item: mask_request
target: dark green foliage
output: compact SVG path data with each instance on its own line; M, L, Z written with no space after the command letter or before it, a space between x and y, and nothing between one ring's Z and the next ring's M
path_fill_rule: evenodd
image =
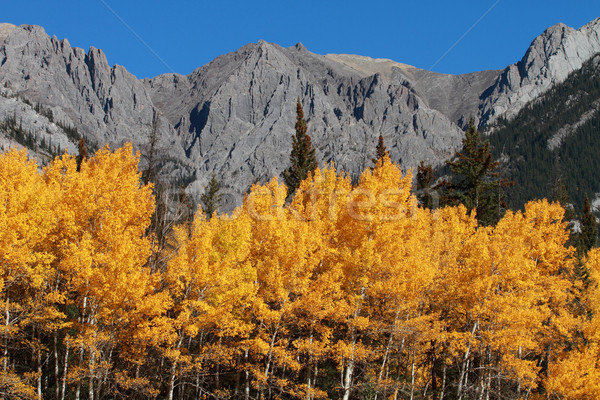
M288 198L293 195L302 181L308 177L318 166L316 158L316 153L310 137L307 133L307 128L300 99L298 97L297 104L297 119L295 127L295 134L292 139L292 148L290 156L290 165L283 173L283 177L288 189Z
M82 161L88 157L88 155L85 142L83 138L82 137L79 141L78 146L78 154L76 158L77 168L78 173L80 170L81 165Z
M5 118L0 124L0 131L6 132L8 136L21 145L29 149L47 154L51 159L62 154L63 150L60 145L54 145L51 139L47 141L44 134L39 135L32 131L27 130L23 128L22 120L17 121L16 114ZM77 129L59 121L55 123L65 132L70 141L81 144L80 141L83 140L82 136L78 133ZM36 104L33 108L37 113L46 117L51 122L53 122L53 114L51 109L47 108L40 104ZM95 151L98 147L90 143L85 143L86 151L86 155L90 151Z
M214 213L218 211L222 197L222 196L219 192L221 188L221 184L219 182L216 178L215 174L213 173L210 181L205 187L204 193L201 195L200 199L204 213L210 218Z
M497 171L500 162L495 161L490 150L490 145L488 141L482 141L480 132L475 128L474 120L471 118L468 129L465 133L462 150L456 153L455 161L447 161L451 174L451 179L443 182L440 187L443 191L443 203L450 205L463 204L469 212L475 210L479 223L485 225L493 225L500 219L505 208L503 204L503 189L511 184L506 179L502 179Z
M386 156L390 157L389 156L389 153L384 144L382 133L379 133L378 143L376 147L376 157L372 159L373 164L378 165L376 164Z
M549 199L555 202L559 202L565 210L564 221L567 222L567 227L570 234L569 239L566 244L568 246L572 246L576 244L577 238L575 232L573 232L574 222L577 217L573 206L570 200L568 192L559 174L558 173L552 181L551 193Z
M34 109L38 114L42 115L47 118L50 122L54 122L54 118L53 113L51 109L43 106L42 104L38 103L37 103L34 108Z
M581 213L585 193L597 193L600 188L600 176L597 172L600 152L600 56L597 56L585 63L581 70L573 72L566 81L556 86L521 110L513 120L507 121L502 119L498 121L489 137L492 150L509 158L510 177L515 180L515 186L507 191L508 205L512 208L522 208L527 201L540 198L551 198L557 169L576 210ZM550 150L547 141L556 135L563 127L571 126L571 133L562 139L560 146Z
M21 119L17 124L16 115L5 117L3 122L0 123L0 131L6 132L10 138L11 138L21 145L30 149L37 151L42 151L53 157L57 155L51 143L47 144L42 134L40 142L38 144L37 135L33 132L25 129L24 130Z
M63 131L66 135L69 140L74 143L78 143L81 138L81 136L78 132L77 128L69 125L61 121L57 121L56 123Z
M149 139L146 147L142 153L142 157L147 160L147 165L146 169L142 172L142 179L145 185L151 182L155 182L157 175L158 152L159 152L158 145L159 140L158 129L156 119L156 115L153 119L153 124Z
M434 174L432 166L429 164L426 166L422 160L417 168L417 177L416 175L417 183L417 198L422 207L432 209L434 205L430 190L434 179Z
M589 292L590 286L594 284L594 280L591 277L590 272L586 264L586 256L589 250L597 246L598 240L598 226L596 217L593 212L588 196L586 194L584 198L583 213L579 219L580 231L575 237L577 253L577 262L575 266L574 276L575 280L579 282L577 289L575 300L575 304L580 315L586 315L589 319L592 315L590 304L585 300L589 298Z
M586 254L592 248L596 247L598 239L598 226L596 217L592 211L591 205L588 196L585 194L583 209L583 213L580 220L581 231L578 242L578 249L582 254Z

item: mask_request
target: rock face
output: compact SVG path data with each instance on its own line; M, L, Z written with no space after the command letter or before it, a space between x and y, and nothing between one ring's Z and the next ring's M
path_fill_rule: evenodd
M220 57L186 77L172 74L162 75L146 82L154 104L159 107L175 128L188 157L199 169L198 176L206 176L215 169L224 182L245 182L247 186L254 181L278 176L287 165L295 121L295 106L297 97L302 101L309 132L321 163L332 162L354 176L371 164L377 137L381 131L392 157L406 167L413 167L421 160L437 164L451 155L461 142L462 131L441 112L429 107L408 82L401 70L395 67L386 72L376 69L365 73L329 57L310 53L301 45L285 48L262 41L244 47L237 52Z
M56 37L49 37L41 27L28 25L12 28L5 23L0 29L0 40L6 34L0 44L0 84L32 103L40 103L52 109L57 123L77 128L87 141L101 146L107 143L118 146L130 141L139 146L145 144L154 127L174 158L185 160L183 151L177 147L172 129L154 106L142 82L118 65L110 67L103 52L92 47L87 53L79 48L72 48L67 39L59 41Z
M462 130L471 115L484 122L492 121L500 115L511 116L529 100L546 90L600 50L599 37L600 19L576 31L561 24L551 28L534 41L522 61L502 71L486 71L457 76L434 73L389 60L350 55L316 55L300 44L287 48L261 41L220 57L188 75L166 74L150 79L138 80L121 66L109 66L102 50L72 48L67 40L48 36L40 26L0 24L0 85L10 94L51 109L57 122L76 127L89 142L118 146L130 140L144 153L148 153L150 138L155 138L159 166L165 175L191 183L187 190L193 195L200 193L214 171L231 197L227 208L231 208L252 183L280 175L288 163L295 118L296 99L300 98L320 164L332 162L355 177L370 164L380 131L392 158L406 168L415 167L421 160L434 164L443 163L461 144ZM13 99L0 96L0 117L23 113ZM47 132L53 132L53 122L41 116L39 124ZM58 132L54 139L73 149Z
M581 68L584 62L588 60L600 51L600 17L577 30L561 24L552 26L534 40L521 61L506 68L498 78L481 103L479 116L481 123L491 123L501 116L508 118L514 117L524 105L546 91L557 83L563 82L570 73Z

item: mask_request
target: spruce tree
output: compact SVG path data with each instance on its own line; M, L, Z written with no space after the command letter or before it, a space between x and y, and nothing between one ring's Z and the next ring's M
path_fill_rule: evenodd
M375 165L386 156L389 156L389 153L384 144L382 133L379 133L378 143L376 147L376 157L372 159L372 161Z
M581 231L578 242L578 247L582 255L587 253L588 251L596 246L598 238L598 226L596 218L592 210L590 201L586 193L584 200L583 213L580 221L581 227Z
M297 104L297 115L295 129L295 134L292 138L292 148L290 156L290 164L283 174L284 181L288 188L288 199L293 195L303 180L318 167L315 149L313 148L311 139L307 132L307 128L300 99L298 97Z
M569 232L569 238L565 245L568 246L577 245L578 236L574 231L574 222L577 218L573 204L572 204L567 190L562 180L558 166L555 169L555 176L552 181L551 186L551 196L550 200L558 202L563 207L565 211L563 219L567 224L567 228Z
M88 154L85 142L83 138L80 138L78 145L78 154L76 158L77 170L78 171L80 171L81 165L84 159L88 158Z
M469 211L476 210L477 218L481 225L493 225L500 219L504 207L503 194L503 189L513 184L507 180L500 178L500 174L496 171L500 163L494 160L490 148L489 140L483 141L480 133L476 128L472 117L464 137L462 150L456 153L455 161L446 161L452 173L452 179L442 184L447 191L445 198L447 203L452 204L462 203Z
M431 195L430 190L432 184L434 180L434 175L432 166L421 161L417 168L417 177L416 175L417 183L417 198L422 207L424 208L433 209L433 199Z
M221 184L219 182L216 178L215 174L213 172L211 179L205 187L205 192L201 195L200 200L202 204L202 208L205 214L210 218L219 209L222 196L219 192L221 188Z

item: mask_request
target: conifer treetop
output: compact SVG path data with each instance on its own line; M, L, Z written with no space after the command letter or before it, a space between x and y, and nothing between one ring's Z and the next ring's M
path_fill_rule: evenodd
M290 165L283 173L284 181L288 187L288 196L292 196L302 181L308 177L310 173L314 171L318 166L316 158L316 153L313 147L311 138L307 133L307 126L305 121L301 102L298 97L296 110L297 114L295 129L295 133L292 138L292 149L290 155Z
M379 161L384 159L385 155L389 157L389 153L384 143L383 137L381 131L378 139L378 143L376 147L376 157L372 159L372 161L376 166Z
M216 212L218 212L222 198L222 196L219 192L221 188L221 184L216 178L215 174L213 173L210 180L206 186L203 194L201 195L200 200L202 204L202 208L205 213L209 218Z

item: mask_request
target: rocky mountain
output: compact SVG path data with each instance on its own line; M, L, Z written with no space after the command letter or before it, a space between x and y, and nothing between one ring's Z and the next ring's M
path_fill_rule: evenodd
M188 184L190 195L199 194L214 171L229 195L229 209L252 183L278 175L287 166L295 120L295 99L300 98L320 164L331 161L354 176L370 164L378 134L382 133L392 158L406 168L415 166L421 161L439 165L460 147L463 127L471 116L488 123L503 115L512 116L530 99L550 88L600 50L600 18L578 30L559 25L550 28L534 41L522 61L501 71L485 71L462 75L439 74L392 61L352 55L318 55L310 52L301 44L288 48L261 41L220 57L188 75L166 74L150 79L138 80L121 66L109 66L103 51L93 48L88 51L71 47L68 41L48 36L40 26L0 24L0 122L11 120L13 128L19 124L36 142L58 143L60 148L74 151L77 135L98 146L108 143L116 147L129 140L146 155L154 148L163 174Z
M121 66L109 66L104 53L100 49L92 48L86 53L83 49L71 47L67 39L59 40L55 37L49 37L41 27L28 25L18 27L8 24L0 24L0 83L3 88L3 95L0 99L0 120L15 114L27 130L35 131L38 135L47 134L64 148L76 149L76 143L69 143L59 136L59 125L75 128L91 145L100 146L108 142L115 147L131 141L140 148L146 143L154 128L164 148L169 150L165 158L175 160L185 168L186 164L185 154L173 136L173 130L154 105L143 83ZM52 114L52 122L42 114L38 120L23 117L39 103ZM21 111L16 110L14 104L17 97L25 101L25 106L21 106ZM191 169L183 173L190 174Z
M414 166L421 160L438 163L446 159L461 142L462 131L446 115L428 105L412 86L401 69L382 67L366 72L357 67L363 58L348 55L342 63L333 56L322 56L311 53L300 44L290 48L284 48L262 41L244 47L237 52L220 57L186 77L172 74L163 75L146 81L154 104L159 107L176 130L188 156L199 168L199 176L214 170L227 181L241 181L246 183L279 175L288 162L295 119L295 106L297 97L302 101L309 131L321 162L335 162L337 166L356 175L369 165L377 136L382 133L393 158L408 167ZM379 61L369 59L373 65Z
M523 58L517 63L511 65L504 70L493 85L488 89L481 103L479 115L481 123L491 123L501 116L510 119L516 115L526 104L555 85L564 81L570 73L581 68L583 63L600 51L600 17L577 30L562 24L558 24L551 27L533 41Z

